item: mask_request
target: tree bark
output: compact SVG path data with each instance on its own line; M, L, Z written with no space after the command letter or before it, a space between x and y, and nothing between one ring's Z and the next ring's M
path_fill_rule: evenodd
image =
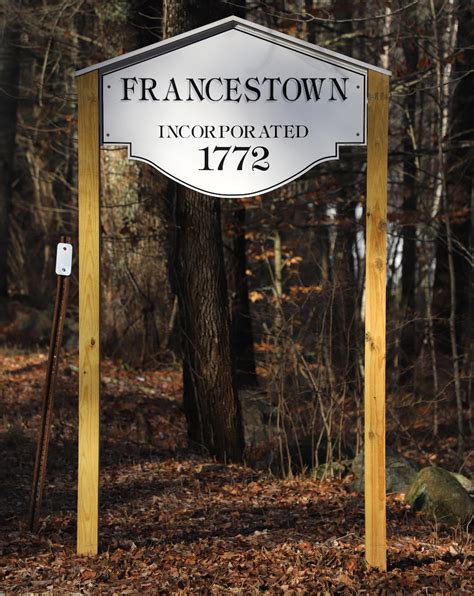
M353 259L353 251L356 241L355 211L357 204L346 195L351 191L345 186L342 190L344 204L339 206L337 216L340 220L337 230L334 252L332 274L332 281L334 285L334 300L332 306L332 349L333 364L338 374L344 375L348 382L354 384L358 381L360 355L359 354L362 324L361 323L359 298ZM341 171L341 180L345 178Z
M360 299L354 265L353 250L357 243L355 211L359 201L353 195L353 176L347 172L347 158L338 164L338 181L341 186L339 203L337 207L337 218L339 222L336 228L332 268L332 279L334 290L334 298L332 306L332 358L335 371L346 378L355 387L359 380L360 347L362 332L362 324L360 310ZM353 29L353 24L350 20L353 13L352 3L345 0L335 0L334 5L334 17L346 21L338 24L337 28L342 36L349 36L338 44L338 51L353 55L353 42L351 36Z
M474 135L474 78L472 74L474 50L466 49L462 54L457 56L453 66L453 79L458 81L453 94L450 115L452 122L450 129L451 150L447 158L446 169L446 181L449 209L452 213L451 229L456 250L452 254L456 280L456 333L458 341L458 348L462 354L467 348L470 340L469 315L469 300L470 288L467 282L472 266L469 256L469 242L471 221L469 215L473 185L472 162L472 143ZM436 319L435 329L438 352L449 354L451 350L448 320L450 312L450 290L448 254L448 244L446 234L446 226L440 226L436 247L436 271L433 298L433 308ZM472 9L469 1L463 0L459 5L459 24L456 47L468 48L472 27Z
M19 49L16 44L17 40L17 32L3 15L0 21L0 153L0 319L6 316L6 301L8 297L8 263L9 225L11 206L14 156L15 146L17 104L18 99L19 57Z
M249 297L248 292L245 230L246 210L244 206L238 206L232 213L230 221L233 225L232 258L232 281L231 285L232 293L231 301L232 321L232 344L235 356L236 378L237 389L257 386L257 380Z
M416 216L417 204L417 174L418 170L415 158L415 125L417 102L416 91L411 91L405 98L405 114L406 130L412 134L405 134L403 141L404 156L403 161L403 213L407 220L403 225L402 234L403 241L402 258L402 309L404 325L401 332L400 347L401 380L407 383L413 378L413 364L415 355L417 351L416 346L417 339L416 326L414 319L416 308L415 300L416 270L416 224L414 220ZM403 44L404 56L408 73L410 74L416 71L419 57L418 46L413 39L409 38Z
M188 433L191 444L224 461L238 461L242 459L244 444L240 407L236 390L231 340L231 328L224 263L219 200L199 194L183 187L178 187L176 195L175 215L176 235L176 267L174 285L177 291L182 335L183 357L184 406L188 425ZM164 0L164 37L176 35L229 15L229 5L216 1L198 2L194 0Z
M453 230L453 212L457 202L460 207L462 199L466 206L470 204L470 196L463 192L463 179L452 181L444 154L445 139L450 131L456 131L456 125L452 126L453 116L448 95L449 89L447 84L451 82L452 68L449 59L462 31L458 28L460 21L454 16L441 25L436 19L436 9L434 0L430 2L433 19L433 34L435 46L438 50L436 66L438 124L438 156L439 172L437 186L441 200L441 206L444 217L444 230L438 235L445 244L446 254L440 253L440 243L437 244L437 268L433 296L435 305L441 289L436 282L441 273L448 274L448 283L447 302L449 306L448 321L449 336L457 414L458 432L458 456L462 458L464 450L464 428L460 370L460 329L456 325L460 310L460 298L462 294L459 290L460 282L458 274L460 265L456 266L454 246L463 247L466 251L468 244L467 239L457 238ZM438 31L438 27L446 30L446 40L441 41L442 37ZM460 130L460 137L464 136L464 129ZM467 178L467 182L472 184L472 179Z
M229 314L222 245L219 199L207 197L190 190L179 187L176 206L177 240L176 286L178 297L183 346L184 374L184 403L190 439L194 445L205 449L212 455L224 460L240 460L243 450L243 437L239 403L236 395L231 347L230 318Z

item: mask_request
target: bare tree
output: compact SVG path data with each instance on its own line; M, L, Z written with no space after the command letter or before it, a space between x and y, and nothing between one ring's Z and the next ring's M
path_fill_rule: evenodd
M244 443L240 408L235 383L235 373L232 352L231 327L224 262L219 199L204 196L178 185L175 204L176 251L175 287L178 297L183 349L184 406L188 425L189 437L192 443L222 460L240 460L243 455ZM229 7L222 3L213 1L199 2L192 0L164 0L164 38L176 35L207 23L229 14Z
M13 173L18 95L19 65L19 56L17 24L10 20L6 11L2 11L0 18L0 320L6 316L6 301L8 297L8 257L10 216L11 208Z

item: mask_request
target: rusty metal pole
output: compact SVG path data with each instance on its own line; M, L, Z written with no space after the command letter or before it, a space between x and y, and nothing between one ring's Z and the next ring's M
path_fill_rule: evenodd
M46 474L48 447L51 429L53 406L56 384L60 350L68 300L70 267L72 259L72 248L69 238L62 236L60 245L58 244L56 265L57 281L56 298L53 318L46 376L42 394L42 405L41 420L38 435L28 518L28 524L30 531L34 531L37 525L44 488Z

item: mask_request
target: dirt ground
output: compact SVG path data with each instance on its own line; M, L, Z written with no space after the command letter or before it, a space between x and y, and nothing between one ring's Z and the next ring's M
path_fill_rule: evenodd
M473 539L465 529L437 527L408 510L401 495L388 496L388 573L368 570L364 560L364 524L363 497L350 491L350 478L321 482L303 476L284 480L267 472L236 465L223 465L187 452L185 423L180 404L180 373L175 370L142 373L106 360L103 367L100 522L100 554L96 557L77 557L75 552L77 445L77 357L71 353L62 359L50 446L48 476L39 532L33 535L25 528L46 357L45 351L0 353L0 437L2 460L0 472L0 591L18 593L136 594L149 593L318 593L408 593L413 594L474 593Z

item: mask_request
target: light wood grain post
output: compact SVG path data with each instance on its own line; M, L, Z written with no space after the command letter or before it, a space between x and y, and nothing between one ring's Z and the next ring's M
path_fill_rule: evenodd
M368 71L368 129L366 227L366 281L365 304L365 484L365 514L366 560L370 566L386 571L386 492L385 469L385 401L386 353L386 297L387 185L389 76L372 71Z
M99 401L100 379L100 219L99 110L99 79L97 70L78 77L77 83L78 93L79 228L79 427L78 472L77 533L77 553L83 555L95 555L98 549L99 452Z

